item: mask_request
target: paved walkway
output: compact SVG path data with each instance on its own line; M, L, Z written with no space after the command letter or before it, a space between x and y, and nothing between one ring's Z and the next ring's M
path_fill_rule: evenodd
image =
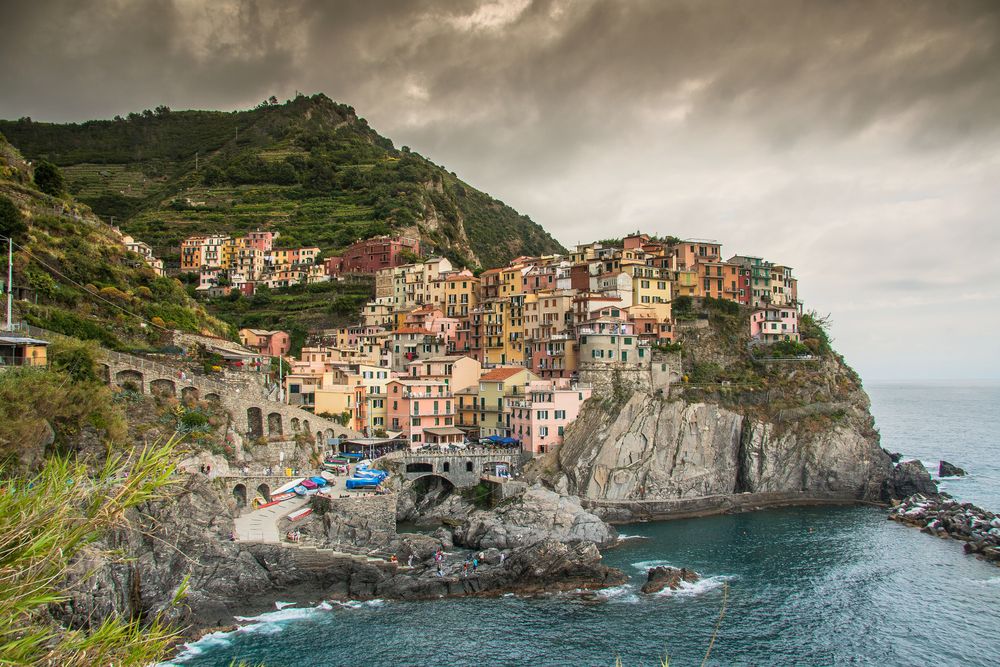
M235 528L238 540L251 541L280 543L280 535L277 525L279 520L291 512L302 507L308 503L309 498L298 496L272 506L250 512L235 519Z

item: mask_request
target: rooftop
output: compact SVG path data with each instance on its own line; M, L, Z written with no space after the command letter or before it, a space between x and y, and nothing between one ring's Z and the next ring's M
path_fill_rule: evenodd
M502 367L491 370L480 377L480 381L503 381L527 369L523 367Z

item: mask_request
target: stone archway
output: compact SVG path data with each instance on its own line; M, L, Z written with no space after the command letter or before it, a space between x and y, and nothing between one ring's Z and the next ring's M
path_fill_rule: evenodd
M296 433L300 430L300 424L298 418L292 417L290 421L291 425L292 431Z
M265 503L271 502L271 493L269 485L265 483L261 483L257 488L257 494L263 499Z
M263 437L263 418L261 409L257 407L251 407L247 409L247 417L248 433L251 438L258 438Z
M216 393L208 393L204 396L206 401L218 402L222 401L220 395Z
M442 463L441 471L444 473L449 473L450 471L450 462L446 461Z
M144 377L142 373L134 370L122 370L115 375L115 379L117 386L140 393L144 393Z
M246 507L247 503L247 489L245 485L241 483L234 485L233 494L238 508Z
M161 378L150 381L150 392L152 395L167 396L172 397L176 396L176 386L173 380Z
M321 447L324 443L323 438L323 434L321 431L317 431L316 434L316 444Z
M183 401L188 402L194 402L198 401L199 397L199 390L195 387L189 386L181 388L181 396Z
M323 446L327 445L329 440L335 438L335 431L331 428L326 428L324 435L324 439L322 442Z
M283 434L282 425L282 417L280 413L276 412L268 413L267 427L269 436L279 436Z
M433 473L433 466L431 463L421 462L415 462L406 464L406 473L410 474L419 473Z

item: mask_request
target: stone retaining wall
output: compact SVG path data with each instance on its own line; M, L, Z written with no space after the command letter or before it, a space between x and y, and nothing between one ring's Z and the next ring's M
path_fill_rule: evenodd
M854 499L833 496L825 497L795 492L762 492L696 497L697 498L634 501L612 501L581 498L581 505L607 522L620 524L641 521L678 519L751 511L772 507L814 505L857 504L861 502Z
M343 544L366 547L387 543L396 536L396 510L397 496L393 494L341 498L331 497L324 494L317 494L311 497L311 506L317 519L322 521L326 542L331 545Z

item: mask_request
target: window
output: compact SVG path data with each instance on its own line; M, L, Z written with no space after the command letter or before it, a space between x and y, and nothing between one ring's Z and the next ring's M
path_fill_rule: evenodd
M632 338L630 337L625 337L623 340L624 344L627 345L631 345L632 343Z
M564 419L566 418L566 414L565 410L556 410L555 409L554 414L555 419Z
M548 427L546 426L540 426L538 429L538 434L541 438L548 435Z
M420 417L412 417L411 420L411 426L420 426L421 422Z
M557 433L558 431L558 436L562 437L564 434L564 426L558 426Z

